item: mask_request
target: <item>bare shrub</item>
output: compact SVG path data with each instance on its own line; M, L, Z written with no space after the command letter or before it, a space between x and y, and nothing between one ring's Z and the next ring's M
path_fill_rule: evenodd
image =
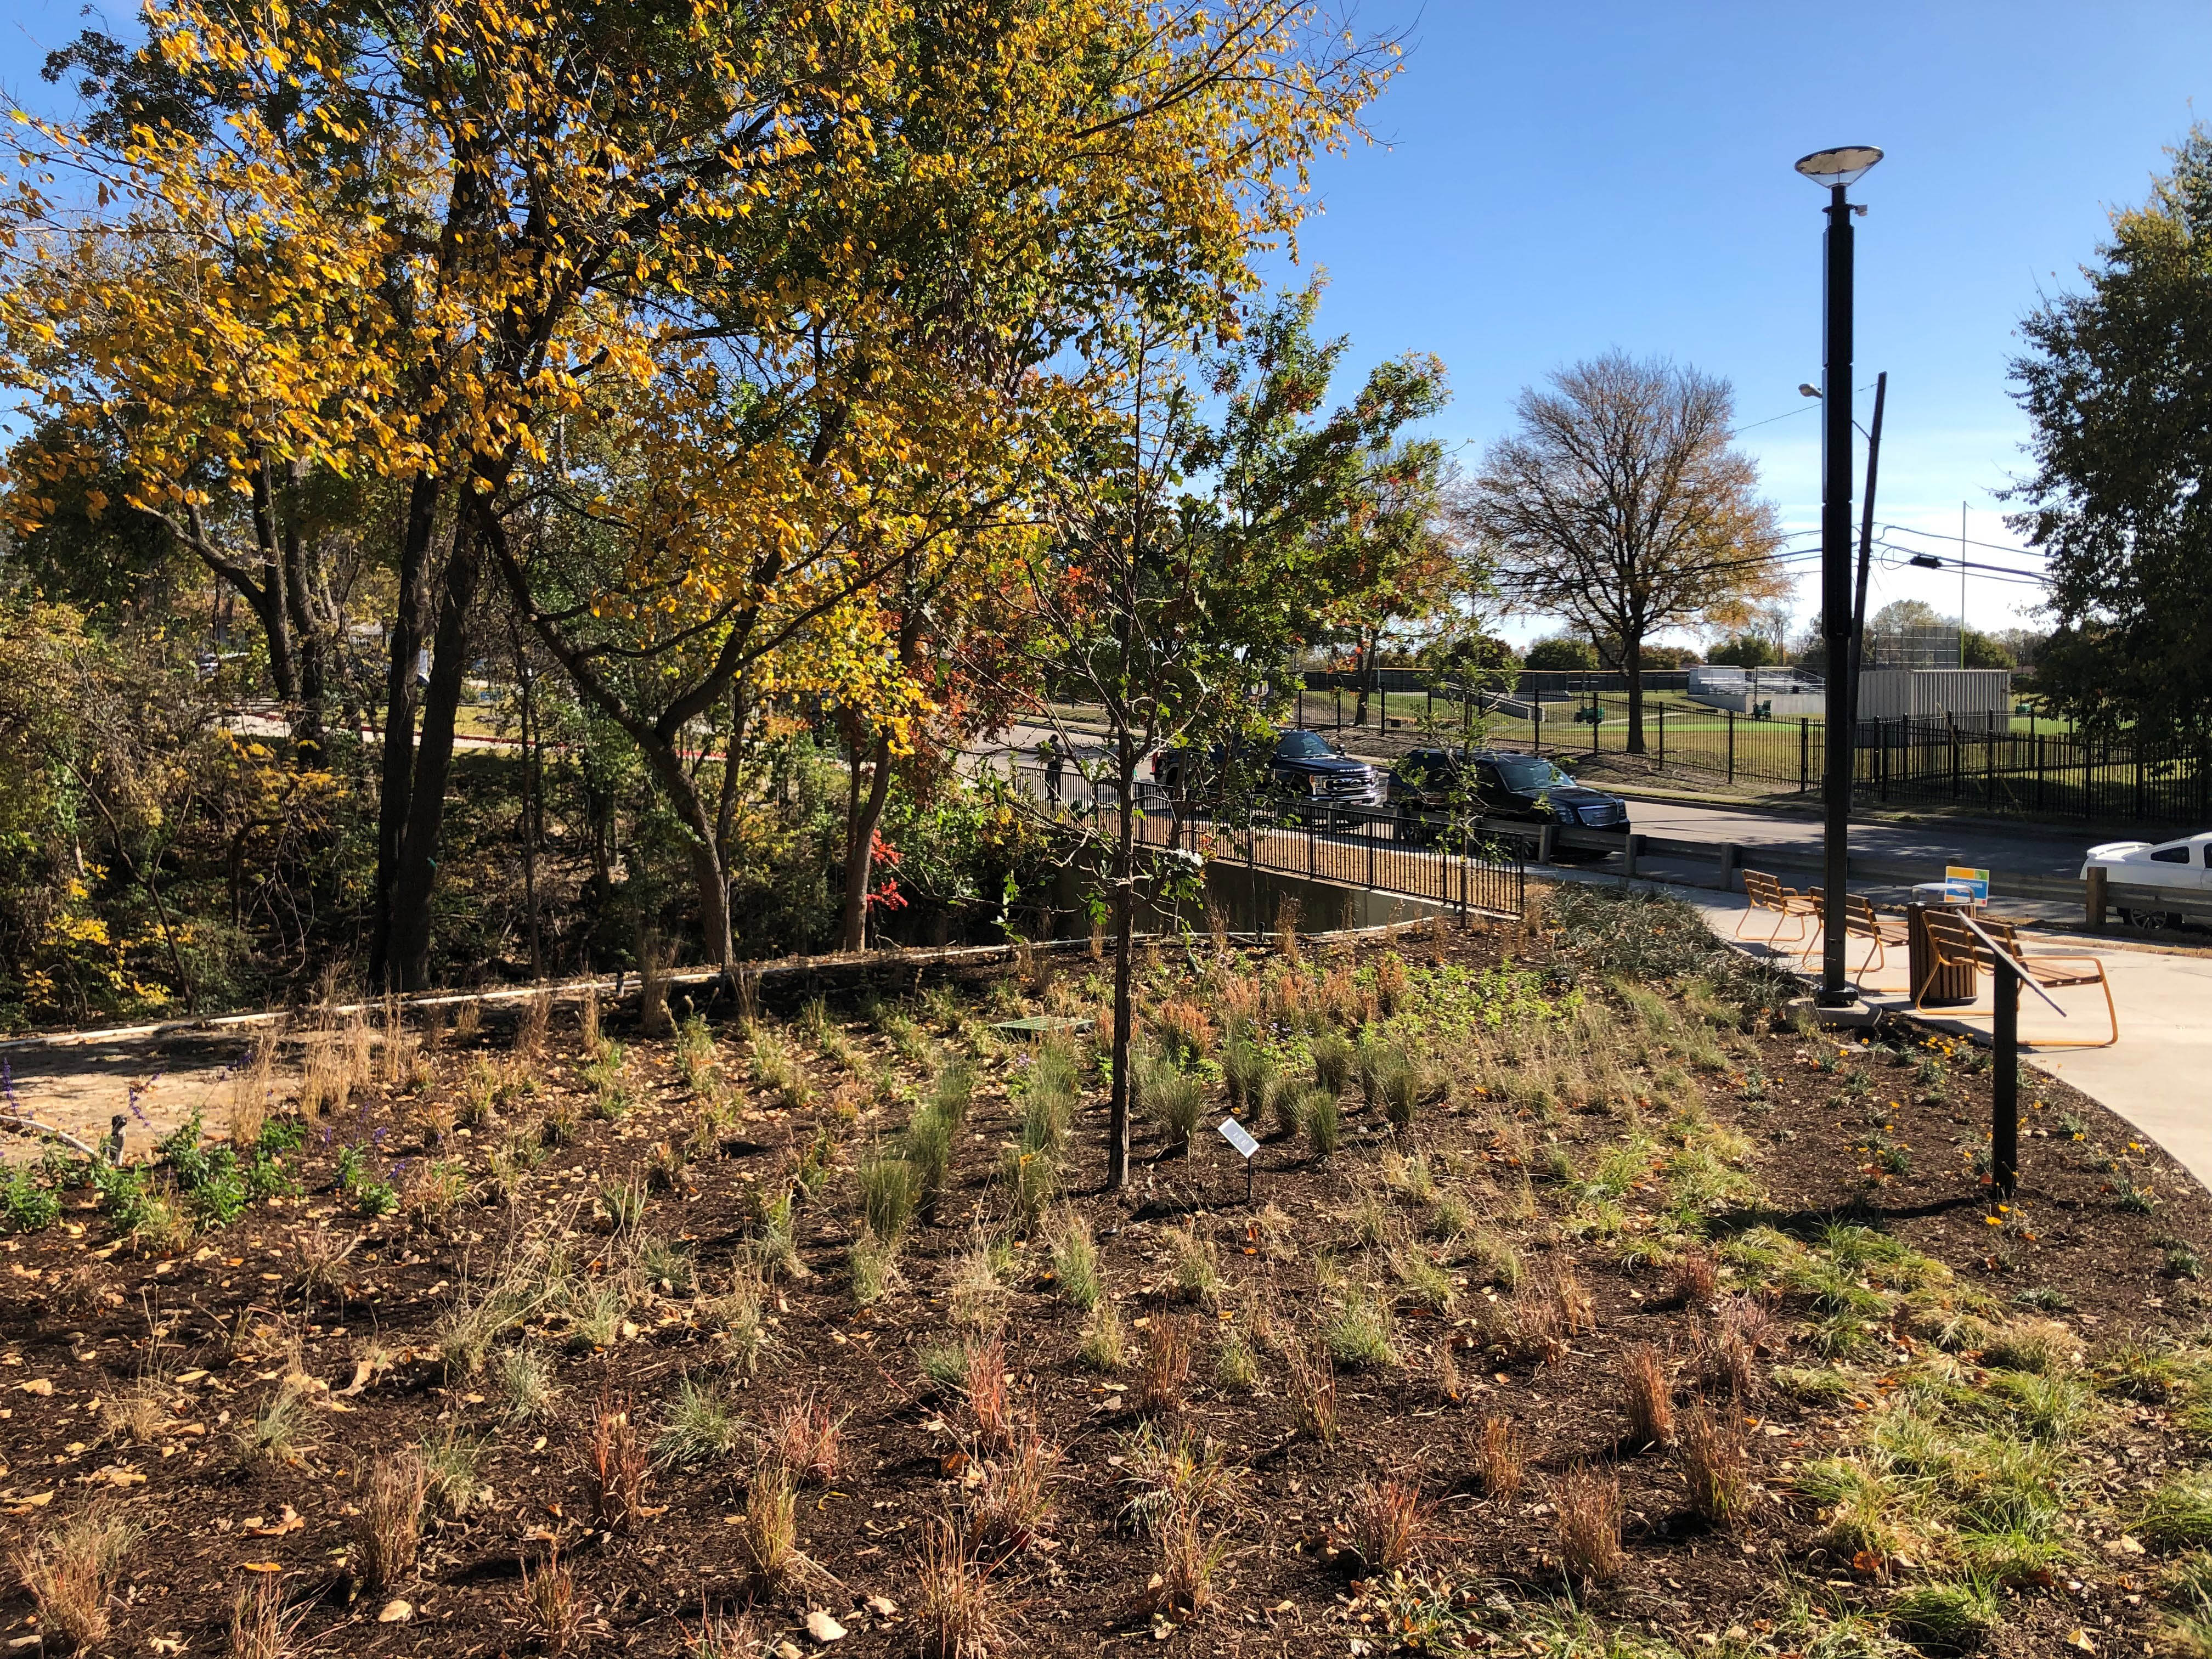
M1174 1411L1179 1405L1190 1366L1194 1342L1194 1321L1187 1316L1157 1316L1149 1322L1139 1368L1138 1388L1139 1409L1151 1415Z
M1750 1480L1747 1434L1741 1416L1733 1410L1716 1413L1699 1403L1684 1414L1678 1453L1689 1488L1691 1509L1711 1525L1732 1530L1741 1524L1749 1511Z
M1525 1443L1518 1427L1511 1419L1497 1416L1487 1417L1476 1439L1474 1452L1475 1470L1484 1494L1492 1499L1508 1500L1521 1490L1527 1474L1528 1457Z
M38 1609L40 1632L76 1649L94 1648L105 1642L110 1631L109 1605L127 1553L137 1537L137 1528L94 1509L60 1526L10 1559Z
M1674 1438L1674 1423L1671 1378L1657 1347L1648 1341L1631 1345L1621 1356L1624 1403L1629 1424L1627 1441L1638 1447L1670 1443Z
M1364 1577L1390 1574L1410 1565L1421 1553L1431 1528L1431 1512L1422 1502L1419 1482L1392 1475L1379 1480L1364 1480L1352 1493L1346 1522L1347 1545L1361 1563Z
M917 1601L914 1614L924 1659L984 1659L996 1642L998 1632L998 1596L987 1570L970 1555L965 1545L963 1529L947 1518L940 1517L925 1524L917 1559Z

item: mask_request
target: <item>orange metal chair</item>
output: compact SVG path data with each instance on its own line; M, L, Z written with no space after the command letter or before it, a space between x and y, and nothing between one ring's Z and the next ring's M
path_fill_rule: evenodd
M1791 943L1803 940L1805 919L1818 914L1811 901L1796 890L1785 886L1770 874L1745 868L1741 873L1748 906L1740 919L1735 937L1741 939L1745 927L1753 914L1763 911L1773 913L1775 921L1764 941L1771 947L1778 944L1780 927L1785 921L1794 921L1798 930Z

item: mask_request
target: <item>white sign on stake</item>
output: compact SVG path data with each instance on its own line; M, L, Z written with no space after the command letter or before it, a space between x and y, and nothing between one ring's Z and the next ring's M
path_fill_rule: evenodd
M1224 1120L1218 1127L1218 1132L1240 1155L1243 1160L1247 1176L1247 1203L1252 1202L1254 1171L1253 1159L1259 1148L1259 1144L1241 1122L1232 1116Z

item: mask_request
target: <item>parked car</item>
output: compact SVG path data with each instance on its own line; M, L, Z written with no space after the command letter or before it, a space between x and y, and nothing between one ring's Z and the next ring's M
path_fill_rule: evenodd
M2124 921L2151 928L2178 927L2212 917L2212 830L2165 842L2128 841L2103 843L2088 849L2080 873L2085 880L2092 868L2103 868L2109 884L2164 890L2172 894L2172 908L2140 902L2116 906Z
M1272 743L1216 744L1202 755L1190 748L1165 749L1152 763L1154 782L1170 792L1184 793L1217 782L1231 770L1246 774L1267 794L1328 807L1380 808L1387 803L1387 783L1383 773L1368 763L1347 756L1334 740L1311 730L1292 729L1278 732ZM1337 815L1325 810L1321 816L1328 822Z
M1413 750L1392 770L1389 789L1402 839L1431 840L1446 817L1470 813L1521 821L1626 831L1630 823L1628 805L1622 798L1581 785L1547 759L1502 751L1436 749Z

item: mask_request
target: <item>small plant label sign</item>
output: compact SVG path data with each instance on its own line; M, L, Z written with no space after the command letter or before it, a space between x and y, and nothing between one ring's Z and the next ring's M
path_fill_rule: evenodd
M1218 1133L1248 1162L1259 1150L1259 1144L1237 1119L1231 1117L1224 1120L1218 1127Z

